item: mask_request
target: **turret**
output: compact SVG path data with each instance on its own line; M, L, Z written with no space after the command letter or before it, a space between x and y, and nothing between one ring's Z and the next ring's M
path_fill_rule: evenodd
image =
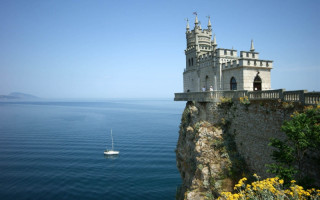
M214 33L213 40L213 46L217 46L216 39L216 35Z
M188 32L190 29L189 25L189 21L187 17L186 21L187 19L186 31Z
M196 15L195 20L195 21L194 25L195 23L195 29L199 28L198 27L198 21L197 14L194 15Z
M208 30L210 30L211 32L212 28L211 30L211 25L210 16L208 16Z
M251 46L250 51L253 52L255 51L254 47L253 40L251 40Z

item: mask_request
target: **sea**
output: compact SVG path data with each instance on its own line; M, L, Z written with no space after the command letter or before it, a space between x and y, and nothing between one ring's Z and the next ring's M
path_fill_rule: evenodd
M177 142L180 122L185 103L181 102L175 102L171 99L110 99L112 100L68 101L7 102L0 102L0 200L7 200L48 200L52 199L67 200L96 199L125 200L164 199L175 199L177 189L181 183L181 178L176 166L175 150ZM111 147L110 129L113 133L114 145L114 150L121 152L118 156L107 156L103 154L104 150Z

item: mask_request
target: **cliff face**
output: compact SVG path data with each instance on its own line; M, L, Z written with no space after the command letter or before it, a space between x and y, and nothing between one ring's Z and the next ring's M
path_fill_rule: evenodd
M188 102L182 116L176 152L177 166L180 172L183 182L180 192L179 199L204 199L217 197L223 191L232 191L234 183L238 181L241 177L256 173L263 178L273 176L266 172L267 169L265 165L273 162L271 157L272 149L268 144L271 137L284 139L285 135L280 130L283 121L289 119L294 110L302 110L303 106L296 104L289 104L271 100L269 101L254 101L249 104L244 104L240 102L226 102L221 104L209 103ZM314 165L310 165L309 170L315 177L319 177L319 169Z
M236 170L230 155L238 153L230 146L234 145L231 138L226 137L223 133L222 127L225 126L224 122L215 125L203 119L202 111L192 103L188 102L183 114L181 123L178 142L176 152L177 162L177 166L181 174L183 181L180 193L180 199L200 199L217 197L221 191L231 191L233 184L232 173L239 173L243 167L242 162L238 162L241 166Z

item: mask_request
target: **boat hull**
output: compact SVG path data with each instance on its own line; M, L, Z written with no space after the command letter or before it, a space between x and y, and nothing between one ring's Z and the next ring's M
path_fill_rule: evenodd
M107 155L117 155L121 152L117 151L111 151L113 150L109 151L104 151L104 154Z

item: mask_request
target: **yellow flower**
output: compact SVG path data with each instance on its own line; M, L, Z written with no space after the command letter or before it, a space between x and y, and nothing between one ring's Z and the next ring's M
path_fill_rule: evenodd
M259 180L260 177L256 174L253 174L254 177Z
M277 177L276 177L274 178L269 178L259 181L254 182L250 185L251 184L245 184L246 178L243 178L239 180L238 184L235 185L234 189L239 189L238 192L233 194L229 192L222 192L220 197L217 199L224 200L235 200L242 199L240 200L249 199L256 199L260 196L263 196L269 199L319 199L320 194L320 190L312 188L313 189L304 190L302 186L296 185L293 183L297 182L293 180L290 189L283 190L281 185L285 182ZM258 176L255 174L256 178Z

